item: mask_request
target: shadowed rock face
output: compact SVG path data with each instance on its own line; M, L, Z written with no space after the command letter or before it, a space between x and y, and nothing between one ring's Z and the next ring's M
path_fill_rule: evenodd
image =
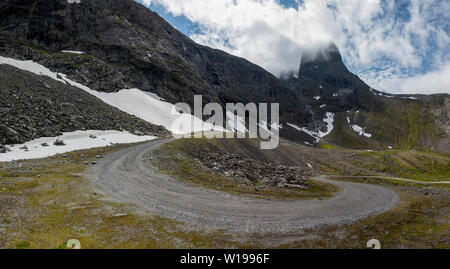
M85 84L96 90L109 92L134 87L153 92L173 103L181 101L191 103L193 94L202 94L206 101L215 101L223 104L229 102L279 102L283 116L294 119L303 112L304 107L295 94L273 75L261 68L241 58L233 56L221 51L198 45L172 27L155 13L132 0L83 0L81 4L69 4L64 0L5 0L0 5L1 54L37 60L48 67L71 75L73 79ZM54 54L62 50L77 50L86 52L85 56L61 58Z
M365 102L371 96L370 87L366 84L357 76L349 71L344 64L339 50L333 43L327 47L322 49L315 53L305 53L302 57L301 65L299 71L299 75L294 87L297 93L302 96L319 96L325 99L329 110L331 106L331 112L337 112L344 111L355 108L363 108L368 106L375 100L370 100L371 102Z

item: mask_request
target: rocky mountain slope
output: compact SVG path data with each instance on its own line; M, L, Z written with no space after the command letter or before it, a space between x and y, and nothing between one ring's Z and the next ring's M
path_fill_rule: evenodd
M139 135L148 134L159 136L167 135L167 131L161 127L153 125L138 118L125 113L104 103L78 88L54 80L44 76L40 76L6 65L0 65L0 144L6 145L13 144L20 144L41 137L52 137L57 136L64 132L72 132L78 130L125 130Z
M314 54L303 54L298 78L284 81L300 98L306 102L311 116L310 120L304 125L308 130L326 129L327 122L322 122L328 112L334 114L333 131L323 140L337 145L354 148L379 148L394 147L400 149L412 149L450 151L450 132L448 131L450 119L450 95L446 94L428 95L396 95L383 93L370 87L357 76L349 71L344 64L338 48L333 44L325 48Z
M0 54L21 59L32 59L53 70L70 75L71 78L95 90L111 92L126 88L137 88L155 93L172 103L181 101L192 103L194 94L202 94L205 101L230 102L280 102L283 115L294 115L302 112L301 100L277 78L260 67L249 62L221 51L198 45L175 29L155 13L132 0L85 0L80 4L68 4L66 0L8 0L0 2ZM85 51L86 55L60 55L61 50Z
M98 91L115 92L124 89L135 88L154 93L172 103L180 102L193 103L193 94L202 94L205 102L214 101L223 104L230 102L279 102L282 125L281 135L291 140L312 145L319 142L354 148L384 148L391 147L405 149L436 150L450 153L449 132L450 113L449 108L449 95L415 96L396 96L382 93L371 88L356 76L347 70L337 47L333 45L318 52L303 55L298 78L280 79L261 68L241 58L197 44L179 32L155 13L132 0L83 0L81 4L70 4L65 0L2 0L0 4L0 55L17 59L33 60L56 72L67 74L69 78ZM64 53L64 50L83 51L84 54Z

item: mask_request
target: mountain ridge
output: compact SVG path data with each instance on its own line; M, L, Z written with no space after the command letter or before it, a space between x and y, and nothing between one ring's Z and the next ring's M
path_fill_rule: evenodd
M323 121L333 112L334 127L328 136L321 138L322 142L353 148L413 148L449 152L449 95L395 95L383 93L370 87L345 67L338 48L333 44L313 54L303 54L298 78L286 80L279 79L262 68L246 60L221 51L196 44L165 21L160 16L132 0L85 0L80 4L69 4L64 0L43 1L6 0L0 3L0 55L20 59L33 60L54 71L66 74L73 80L88 86L94 90L105 92L115 92L122 89L138 88L142 90L155 93L171 103L184 102L192 105L194 94L203 94L204 102L235 103L261 102L280 103L281 122L285 123L281 133L283 137L300 142L315 143L316 138L309 136L310 132L326 132L330 124ZM80 55L61 52L65 50L78 50L86 52ZM287 123L295 125L302 128L291 128ZM371 134L371 138L359 134Z

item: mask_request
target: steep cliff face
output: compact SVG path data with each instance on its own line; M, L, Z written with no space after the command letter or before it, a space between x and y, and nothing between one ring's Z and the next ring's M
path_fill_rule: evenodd
M283 116L290 116L294 120L296 114L302 114L303 106L294 93L273 75L261 68L243 59L233 56L221 51L198 45L172 27L155 13L132 0L83 0L81 4L69 4L64 0L5 0L0 5L0 54L16 57L36 60L50 68L70 75L74 79L96 90L109 92L127 88L137 88L155 93L173 103L181 101L191 103L193 94L202 94L206 101L215 101L223 104L227 102L280 102ZM68 55L60 52L64 50L85 51L84 55Z

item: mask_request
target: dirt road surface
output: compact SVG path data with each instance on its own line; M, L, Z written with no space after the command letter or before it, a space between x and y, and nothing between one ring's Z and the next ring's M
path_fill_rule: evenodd
M325 176L316 177L315 180L337 185L341 190L331 198L299 201L280 201L257 199L231 195L224 192L206 189L174 179L160 173L149 164L149 157L153 150L173 139L164 139L143 144L125 149L106 156L95 166L87 170L86 177L92 181L96 187L116 201L131 203L149 211L157 214L184 222L216 229L225 229L237 232L250 233L289 233L311 228L317 228L323 225L337 225L350 223L363 218L384 212L396 206L400 199L396 193L387 188L374 185L327 180Z

